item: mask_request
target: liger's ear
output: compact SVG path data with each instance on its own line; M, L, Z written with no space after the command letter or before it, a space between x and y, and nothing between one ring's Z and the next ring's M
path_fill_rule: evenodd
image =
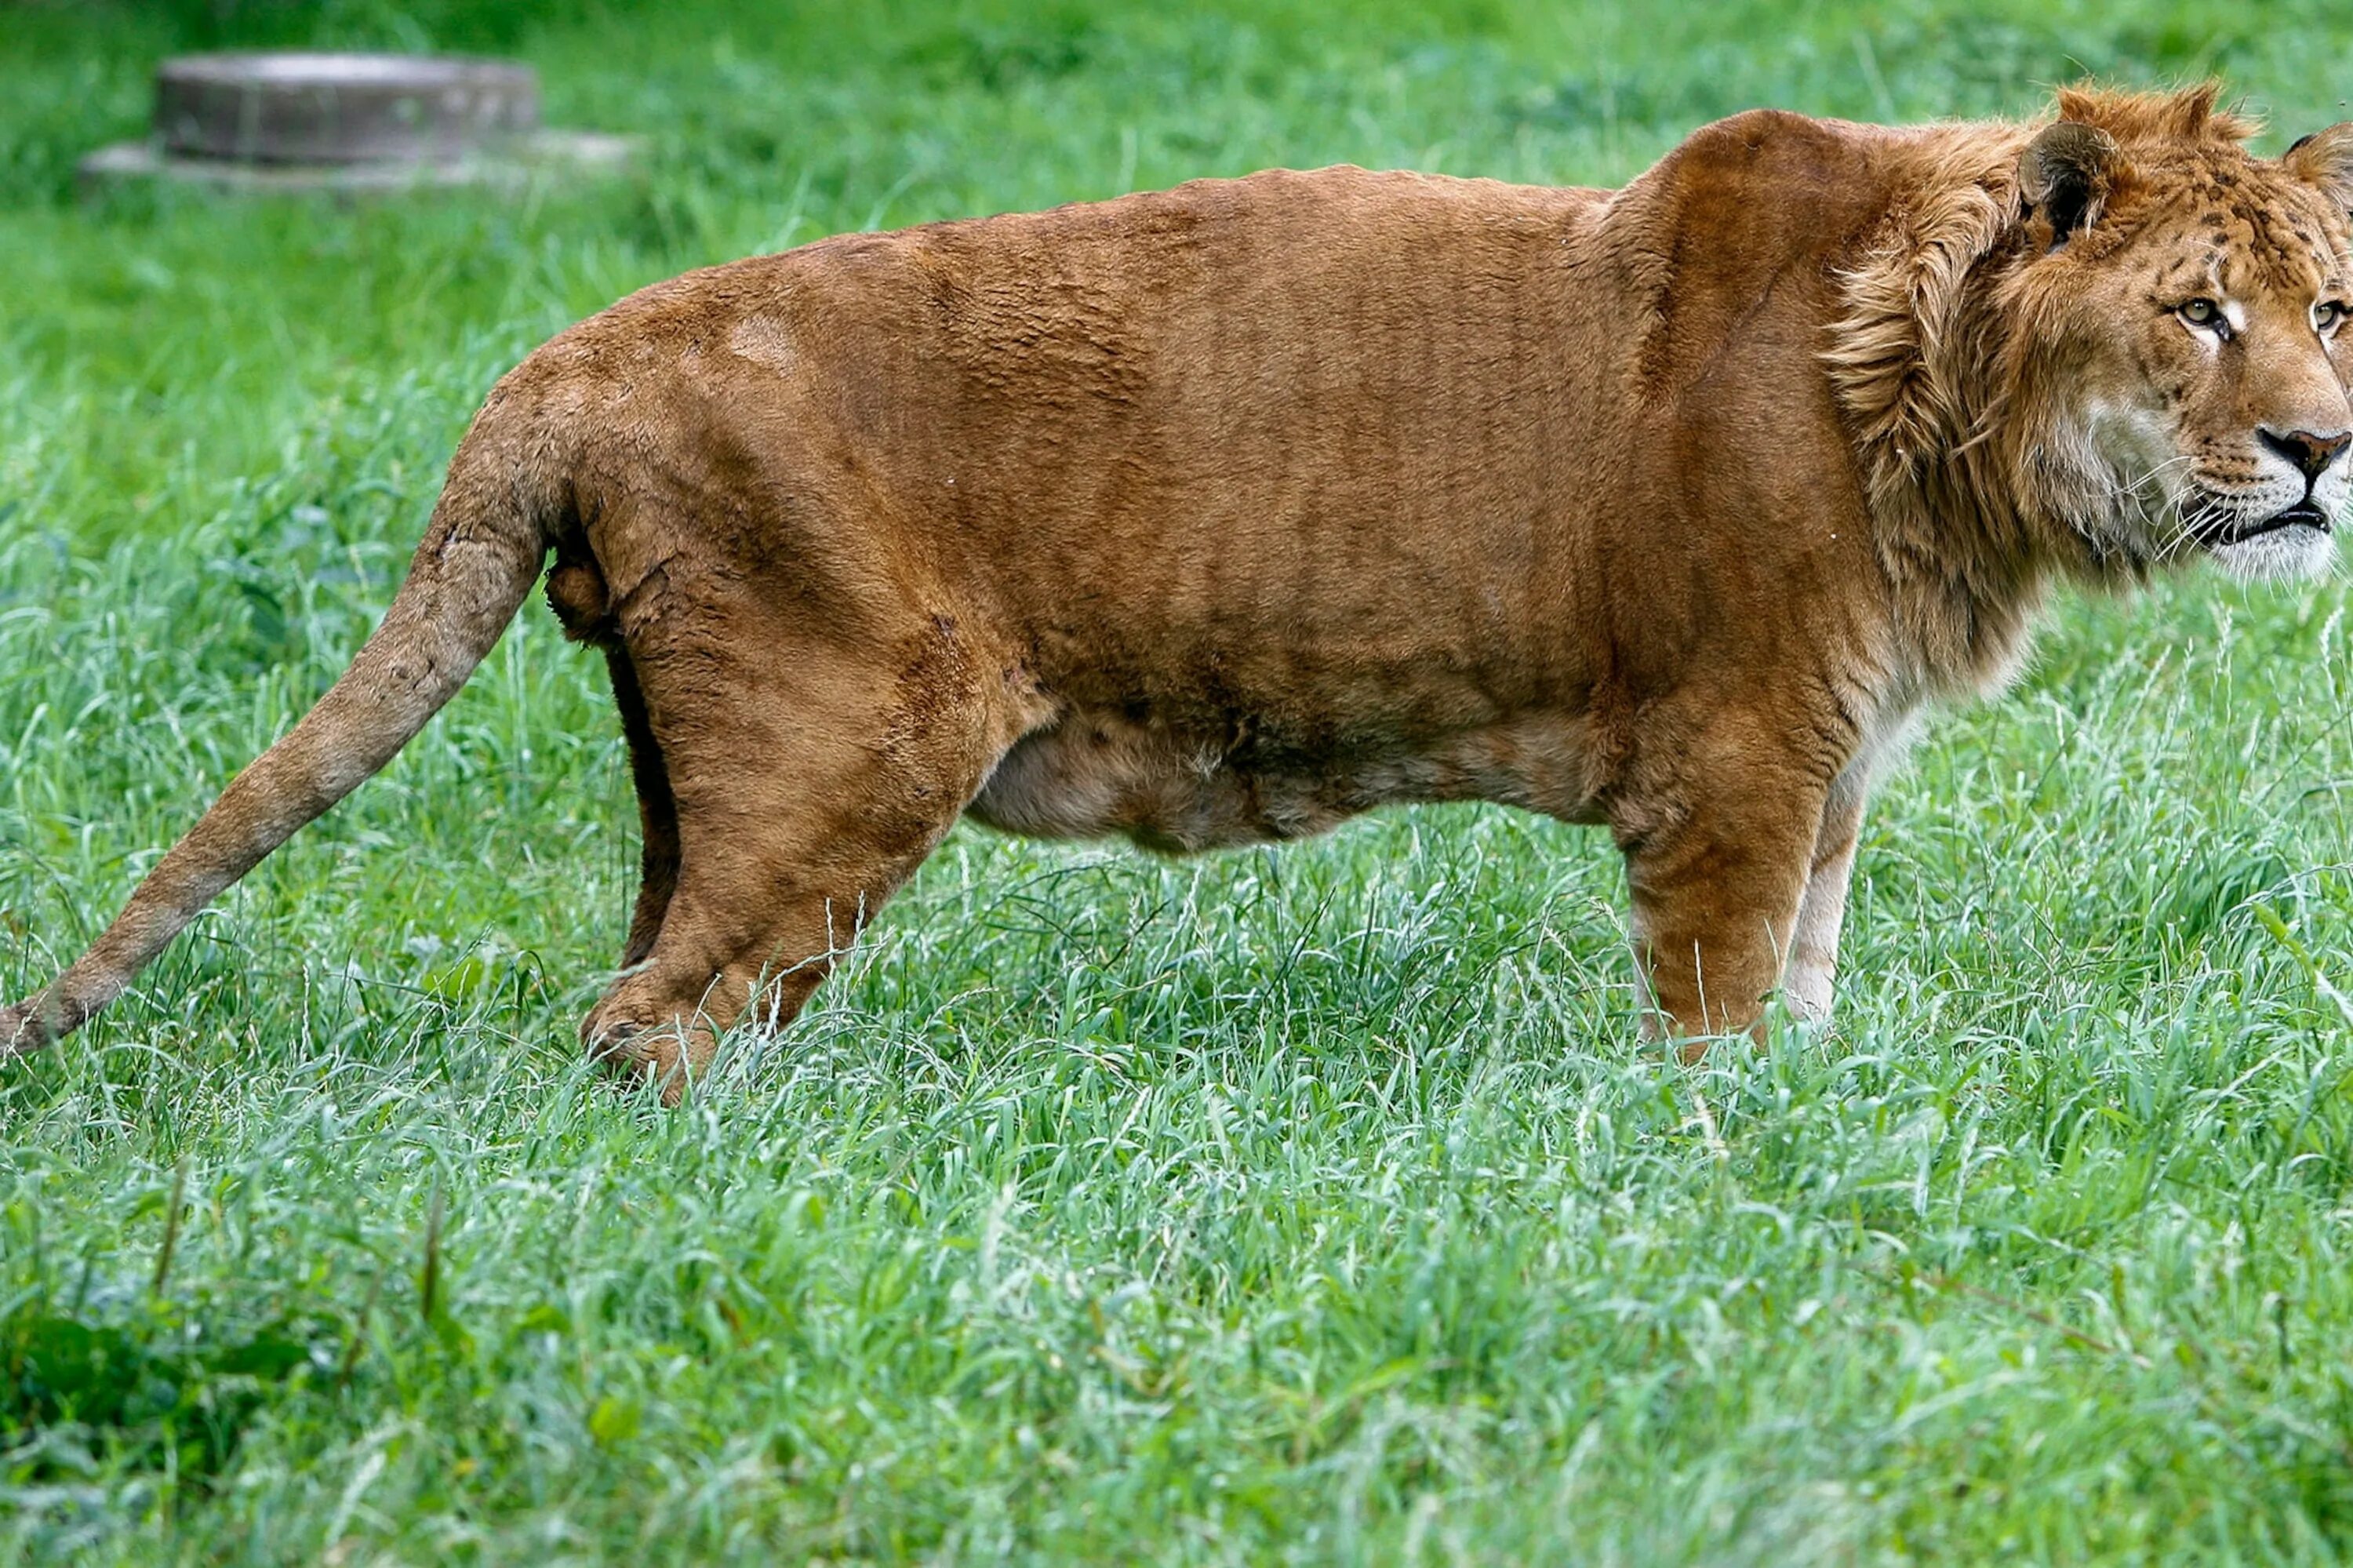
M2339 207L2353 212L2353 122L2335 125L2299 139L2281 158L2282 166L2292 175L2307 181L2327 193Z
M2020 191L2030 213L2041 214L2052 226L2054 247L2096 220L2114 183L2117 162L2117 144L2106 132L2077 122L2062 121L2038 132L2021 155L2018 177Z

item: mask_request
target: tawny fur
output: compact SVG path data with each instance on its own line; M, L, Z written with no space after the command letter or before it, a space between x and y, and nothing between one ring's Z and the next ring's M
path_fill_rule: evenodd
M311 715L235 781L86 956L0 1022L0 1042L34 1047L87 1021L209 899L389 758L461 684L554 555L547 593L571 633L607 651L644 814L645 876L617 980L583 1027L594 1051L677 1087L744 1011L779 1025L962 812L1022 832L1126 835L1171 852L1306 835L1388 801L1489 799L1611 829L1626 853L1648 998L1659 1027L1683 1038L1751 1028L1777 985L1802 1015L1823 1015L1863 799L1922 702L1986 690L2015 667L2046 584L2132 582L2169 559L2206 554L2253 576L2316 571L2345 468L2291 472L2353 420L2326 302L2344 295L2353 132L2339 126L2264 162L2208 89L2163 97L2069 90L2052 122L1880 129L1758 111L1704 128L1625 190L1547 189L1344 168L1203 182L1098 205L828 240L653 286L556 337L501 381L459 450L427 536L383 626ZM2210 292L2243 318L2229 336L2190 322Z

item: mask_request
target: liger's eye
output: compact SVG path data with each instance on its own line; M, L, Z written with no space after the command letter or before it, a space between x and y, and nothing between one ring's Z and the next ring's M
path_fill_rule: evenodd
M2313 323L2316 331L2324 335L2331 334L2345 321L2348 308L2343 302L2327 301L2315 305L2312 314Z
M2221 324L2225 318L2221 307L2215 301L2202 297L2190 300L2178 308L2177 313L2186 322L2192 325L2210 328Z

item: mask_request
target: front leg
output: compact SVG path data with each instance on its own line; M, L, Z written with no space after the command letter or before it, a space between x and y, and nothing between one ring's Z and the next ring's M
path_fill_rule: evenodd
M1684 1040L1683 1058L1694 1061L1704 1052L1701 1037L1753 1031L1790 957L1830 793L1821 768L1743 748L1682 781L1672 801L1646 801L1618 826L1627 856L1640 964L1648 986L1647 1033Z
M1825 807L1798 917L1782 991L1790 1012L1808 1024L1827 1024L1832 1010L1836 958L1848 896L1864 798L1862 782L1842 779Z

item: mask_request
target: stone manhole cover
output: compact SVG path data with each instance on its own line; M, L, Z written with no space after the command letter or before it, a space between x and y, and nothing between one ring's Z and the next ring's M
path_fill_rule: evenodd
M628 162L632 139L542 128L536 73L524 65L467 58L339 53L250 53L191 56L165 61L158 70L153 138L102 149L79 165L86 184L159 177L236 189L362 191L467 184L512 184L550 169L618 166Z

